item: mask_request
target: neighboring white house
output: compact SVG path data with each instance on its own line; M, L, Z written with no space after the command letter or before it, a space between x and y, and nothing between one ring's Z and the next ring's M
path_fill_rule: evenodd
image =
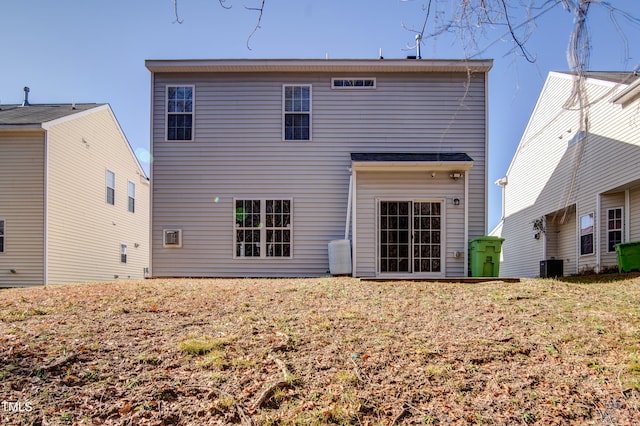
M151 72L152 222L152 275L156 277L265 276L319 276L329 273L328 244L333 240L351 241L353 275L358 277L391 276L459 277L468 275L467 241L485 233L487 220L487 74L493 63L489 60L279 60L147 60L146 65Z
M550 275L548 269L551 263L555 269L561 262L564 276L592 270L597 272L618 265L614 247L616 243L640 240L640 79L632 72L589 72L582 83L571 73L553 72L549 75L506 175L497 182L503 189L503 218L492 234L504 237L500 275L529 277ZM581 83L583 97L572 97L572 88Z
M144 277L149 259L149 182L108 104L63 104L43 105L26 103L22 105L0 105L0 287L25 286Z

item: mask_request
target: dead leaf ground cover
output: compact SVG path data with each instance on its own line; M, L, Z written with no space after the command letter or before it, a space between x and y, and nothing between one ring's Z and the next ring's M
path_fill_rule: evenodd
M103 424L197 425L214 424L296 425L329 424L378 425L405 424L639 424L640 416L640 278L627 276L608 282L565 282L547 279L471 284L411 282L368 282L350 278L151 280L0 290L0 424L26 425Z

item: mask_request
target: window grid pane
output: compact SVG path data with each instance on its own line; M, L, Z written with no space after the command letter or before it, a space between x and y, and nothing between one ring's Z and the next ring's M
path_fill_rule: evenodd
M622 208L608 209L607 230L607 248L608 252L615 252L615 245L623 242L622 239L622 232L623 228L622 221L622 214L623 216Z
M4 252L5 240L5 222L4 220L0 220L0 253L2 253Z
M167 140L192 140L193 132L193 87L169 87L167 93Z
M291 200L235 200L235 257L291 257Z
M289 228L291 219L290 200L266 200L265 204L266 220L266 240L267 248L266 257L290 257L290 232Z
M123 263L127 263L127 245L122 244L120 247L120 262Z
M311 90L310 86L284 86L284 140L310 140L310 130L311 94Z
M594 222L594 217L593 213L589 213L580 217L580 254L583 255L593 254L594 252L593 242Z
M241 257L260 257L260 228L262 227L260 221L260 200L236 200L235 212L236 230L236 256Z
M134 211L135 213L135 185L134 183L129 181L128 184L128 211L133 213Z
M111 171L107 170L106 177L106 199L107 203L111 205L115 205L115 173Z

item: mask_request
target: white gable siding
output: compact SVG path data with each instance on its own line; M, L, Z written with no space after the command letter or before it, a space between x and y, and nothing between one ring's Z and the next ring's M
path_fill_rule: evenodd
M288 74L154 74L152 116L153 246L153 275L158 276L190 276L319 275L328 272L327 242L344 237L351 152L466 152L475 162L469 178L469 238L484 234L486 223L486 155L485 74L473 75L468 85L466 73L451 74L437 73L406 76L367 73L366 77L376 78L376 90L331 90L331 77L340 77L340 73ZM293 257L289 259L233 259L233 198L293 198ZM195 85L195 142L166 142L164 135L165 89L166 85ZM311 84L313 88L312 109L312 141L282 141L282 84ZM183 246L180 250L162 248L162 229L184 229ZM349 72L349 78L359 77Z
M615 255L606 251L607 238L605 217L607 209L624 205L624 189L637 187L640 182L640 135L637 131L637 102L624 108L611 102L612 97L621 88L612 83L588 79L586 84L588 101L584 110L589 123L585 138L570 145L566 144L579 131L580 115L578 106L565 107L574 79L566 74L551 73L547 81L507 174L508 182L504 192L505 214L502 236L506 238L503 248L504 262L501 267L501 275L536 276L538 261L556 251L565 262L565 274L615 265ZM546 253L542 242L525 235L532 232L532 221L575 204L569 219L574 221L556 227L560 235L548 235ZM579 255L579 217L594 212L595 224L594 243L597 249L593 255ZM636 210L631 209L630 229L638 229L635 223L640 220ZM531 253L537 253L539 259L531 259Z
M0 287L42 285L44 277L44 170L44 131L18 132L14 133L4 132L0 135L0 220L5 220L5 246L4 253L0 253ZM12 273L13 268L17 273Z
M149 265L148 227L149 219L149 185L138 165L109 108L104 107L70 120L51 125L48 129L48 284L105 280L117 278L144 278L143 270ZM115 205L109 205L106 201L106 170L115 172ZM128 180L136 184L135 213L128 212ZM127 244L127 264L120 263L120 244Z

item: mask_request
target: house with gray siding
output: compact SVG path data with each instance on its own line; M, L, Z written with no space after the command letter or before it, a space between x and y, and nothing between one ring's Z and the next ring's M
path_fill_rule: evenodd
M350 257L347 272L357 277L460 277L468 275L468 241L487 232L487 76L492 60L396 60L218 59L214 60L146 60L151 76L151 205L151 272L153 277L257 277L320 276L330 273L330 242L341 242L339 256Z
M503 215L501 222L492 234L504 237L500 275L526 277L568 275L591 271L600 272L617 266L616 243L640 241L640 135L638 131L640 99L640 79L634 72L588 72L582 80L570 72L551 72L548 76L506 175L496 182L502 187Z
M64 283L136 278L143 278L149 265L149 180L141 167L108 104L30 104L26 97L23 105L0 105L0 287L20 287Z

